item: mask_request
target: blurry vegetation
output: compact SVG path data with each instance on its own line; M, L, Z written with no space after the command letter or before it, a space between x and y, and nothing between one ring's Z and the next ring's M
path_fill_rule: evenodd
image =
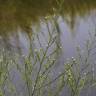
M72 29L73 27L74 29L75 18L77 15L81 15L81 16L85 14L86 13L90 12L90 10L92 10L96 8L96 0L0 0L0 35L3 39L3 40L7 47L11 44L8 42L10 35L16 34L16 40L19 41L18 31L25 32L26 32L29 37L29 38L31 42L32 30L32 25L35 25L35 22L38 25L37 23L39 22L40 24L40 20L43 21L41 20L45 18L49 19L51 19L47 17L53 16L52 17L56 16L56 21L58 18L58 16L62 16L64 19L65 21L67 16L70 17L69 23ZM20 44L18 42L17 46L19 50ZM14 32L13 33L13 34L10 33Z
M32 25L32 23L33 23L39 20L40 18L45 17L49 15L59 14L59 15L64 16L67 14L69 14L72 18L77 14L81 15L84 14L89 11L89 10L94 9L96 8L96 0L0 0L0 34L2 35L7 33L8 35L8 32L12 32L18 30L18 28L22 28L21 29L26 31L29 32L28 30L29 30Z
M0 0L0 34L7 43L8 38L12 32L17 32L17 38L15 39L19 39L18 35L18 31L19 29L23 31L27 32L28 35L31 42L30 43L30 47L29 54L26 56L18 55L18 54L7 51L6 50L1 48L0 53L0 96L63 96L61 95L67 87L68 91L68 96L80 96L80 95L84 89L85 88L93 87L93 84L95 87L96 82L93 68L91 64L93 62L88 58L92 58L93 55L91 55L91 50L95 49L90 45L94 43L90 41L94 41L95 37L87 41L85 52L85 53L81 55L81 51L79 47L77 49L78 55L76 59L74 58L70 59L62 65L64 69L60 71L62 72L57 72L56 75L53 74L57 64L60 52L62 51L60 39L60 30L59 25L57 21L58 20L58 16L62 16L63 17L69 15L71 19L71 23L74 24L74 18L77 14L82 15L83 15L87 12L96 8L96 0L44 0ZM32 25L33 25L38 22L40 23L40 20L44 20L44 24L46 23L48 35L47 39L44 32L42 33L38 33L32 32ZM41 40L40 42L40 38L41 38L39 34L43 35L46 45L42 44ZM37 47L33 46L35 38L38 41L39 49ZM52 23L52 30L50 30L49 23L48 25L49 19ZM19 86L23 84L23 88ZM54 32L56 33L54 37ZM33 35L31 39L31 37L32 33ZM55 50L50 50L53 48Z

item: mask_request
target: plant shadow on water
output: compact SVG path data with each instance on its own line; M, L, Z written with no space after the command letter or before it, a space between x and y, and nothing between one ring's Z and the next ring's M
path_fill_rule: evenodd
M11 35L12 33L13 38L17 38L15 39L18 41L12 41L13 40L11 36L9 36L10 33L0 34L2 38L1 37L0 44L3 40L4 41L5 47L3 48L2 49L3 43L0 49L0 96L95 96L95 94L90 92L91 91L96 90L96 73L94 69L95 69L95 51L96 44L95 46L96 36L96 28L94 32L93 31L93 30L90 31L88 36L88 40L85 41L84 48L84 52L82 52L82 48L78 46L77 46L75 51L77 52L76 57L69 58L66 62L64 57L63 56L63 52L64 50L62 46L62 31L59 23L59 19L62 18L62 22L64 18L60 15L62 12L63 2L65 5L69 2L65 2L60 0L56 0L57 2L58 7L52 8L53 13L51 17L51 15L45 16L46 12L51 5L49 6L47 5L48 8L42 12L41 17L39 19L40 22L38 23L39 27L37 26L32 26L32 30L30 29L30 25L27 21L30 21L30 14L34 17L28 10L33 7L28 7L29 4L30 6L31 1L27 3L27 6L25 0L24 3L26 8L25 9L21 8L22 13L18 12L16 13L20 15L20 18L17 18L16 21L12 20L9 19L11 18L5 17L11 12L4 14L5 18L1 19L3 23L5 19L10 20L5 25L0 26L0 27L4 32L4 28L2 26L9 26L8 28L12 27L14 25L21 27L21 31L25 31L23 34L17 31L16 30L17 33L12 32ZM74 7L75 2L74 4L69 0L72 3L70 3L70 8L69 8L65 6L64 9L68 10L68 15L72 17L71 19L69 18L65 18L66 22L70 24L72 29L74 29L75 25L74 16L75 18L75 14L77 11L77 7L79 10L80 6L81 5ZM13 8L12 12L12 14L16 11L14 8L19 8L23 4L22 1L21 2L16 3L18 5L18 3L20 4L19 6L13 5L15 6L13 6L7 2L8 3L7 5L9 9L5 9L5 11L11 9L9 8ZM27 52L24 55L23 49L19 46L23 45L20 43L25 43L25 41L21 41L25 39L23 38L28 38L28 40L26 39ZM14 47L14 43L13 46L11 49L12 44L9 42L15 42L17 46L17 51ZM8 25L10 21L11 23L15 22L17 24L10 25ZM23 15L26 13L29 15L27 20L25 18L27 14ZM14 0L13 0L11 4L15 4ZM53 4L52 2L48 2L48 4ZM86 4L84 3L83 7L85 8ZM3 11L3 7L7 4L1 6ZM36 11L38 16L40 12ZM42 6L41 10L46 6ZM89 4L90 2L88 1L88 5L93 6ZM80 11L82 14L82 7ZM7 39L4 39L5 35L6 37ZM61 58L63 58L62 61L61 63ZM0 10L1 13L4 12ZM55 10L56 12L58 14L55 14ZM10 49L6 49L6 47L9 48ZM82 2L79 3L82 5ZM95 5L94 3L93 10ZM28 34L26 34L26 31L27 31ZM38 3L34 1L36 4ZM43 13L44 17L42 17ZM31 30L27 30L27 28L29 29ZM32 32L32 36L30 35ZM6 45L7 43L8 45L7 47ZM54 1L55 3L55 0L51 0ZM50 13L49 10L48 13ZM37 5L40 6L42 5ZM58 10L55 9L57 8Z

